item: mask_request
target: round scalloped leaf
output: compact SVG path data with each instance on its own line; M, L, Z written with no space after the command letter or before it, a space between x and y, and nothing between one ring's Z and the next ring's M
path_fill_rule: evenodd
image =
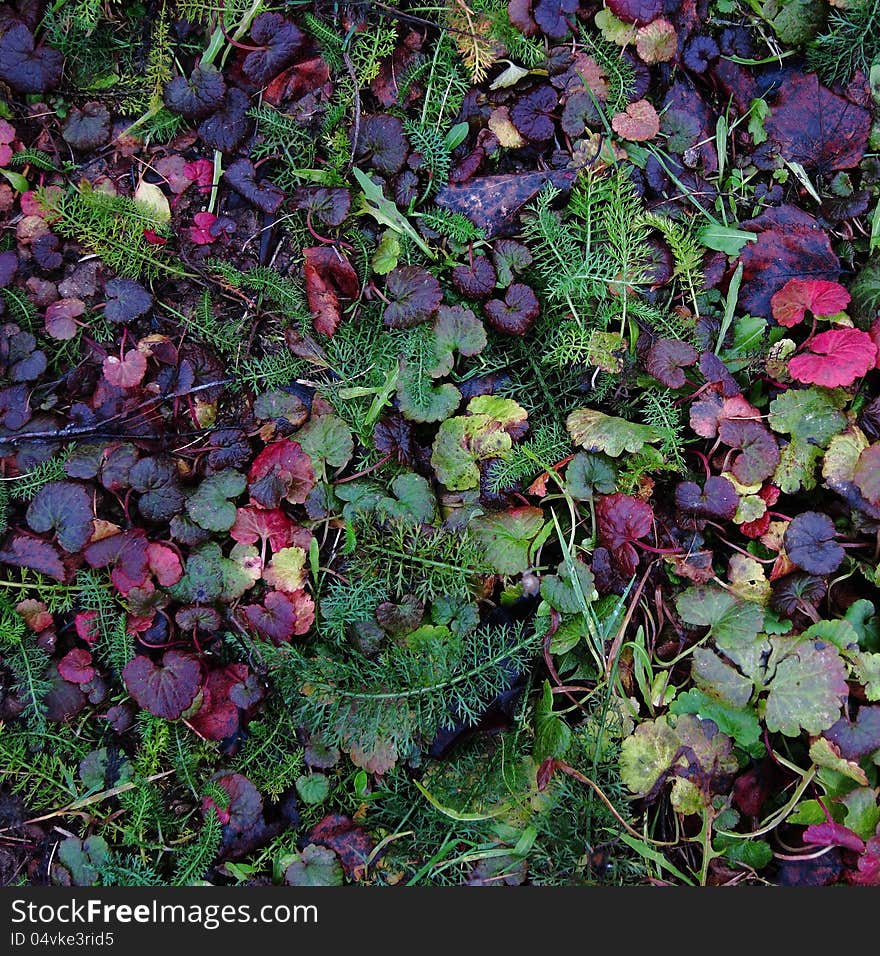
M575 559L574 575L569 565L565 562L559 563L556 575L542 575L540 590L542 598L554 609L566 614L574 614L584 612L586 606L593 602L594 596L594 578L590 569L581 560Z
M877 355L877 347L869 333L853 328L835 328L812 337L808 343L809 350L796 355L789 360L788 368L791 375L797 381L831 388L848 386L874 368Z
M141 284L134 280L123 278L116 278L108 281L105 286L105 294L107 299L104 311L104 315L107 320L116 323L123 323L132 321L149 311L153 303L153 297Z
M497 276L498 285L504 289L513 282L516 276L524 271L532 264L533 258L529 249L521 243L512 239L500 239L495 242L492 251L492 258Z
M298 27L277 13L261 13L255 18L251 27L250 38L261 47L251 52L245 57L241 71L250 79L260 85L266 84L291 63L305 41L304 35Z
M783 327L792 327L803 320L808 309L814 316L830 316L841 312L850 303L850 295L841 284L827 280L792 278L779 290L770 297L771 308L774 319Z
M485 348L487 341L486 333L482 323L471 310L461 306L449 306L441 305L437 312L434 324L434 336L436 345L437 363L431 371L431 376L435 378L449 374L452 370L454 362L454 352L469 357L479 354Z
M329 848L309 843L300 853L294 855L293 862L289 864L285 872L285 883L290 886L325 887L343 885L343 870L337 854Z
M574 442L590 452L603 452L614 458L618 457L625 451L635 454L646 444L659 440L660 434L651 426L630 422L625 419L607 415L599 411L587 408L574 410L567 418L566 426Z
M384 312L384 323L386 327L398 329L409 328L430 320L441 304L443 297L439 282L431 273L419 266L398 266L387 275L385 295L389 301Z
M291 593L300 590L305 582L305 573L306 551L302 548L294 546L280 549L273 555L263 575L264 580L270 585L280 591Z
M201 689L202 681L201 665L195 656L172 648L166 651L158 665L148 657L141 655L135 657L126 664L122 674L126 689L140 706L156 716L175 721L192 705Z
M611 125L615 132L624 139L633 142L643 142L653 139L660 132L660 121L656 110L648 100L642 99L626 106L625 110L616 114L612 119Z
M597 494L610 495L616 490L616 475L612 466L598 455L580 452L572 458L565 471L565 487L568 494L579 500L590 500Z
M749 420L724 420L719 424L718 433L722 441L732 449L739 449L741 453L734 457L730 469L737 480L744 484L755 484L773 475L780 460L780 451L775 439L762 423Z
M140 460L129 471L129 482L132 488L140 494L138 509L143 517L152 521L166 521L179 514L185 499L185 495L179 483L177 468L170 459L148 457Z
M663 0L608 0L607 6L613 15L623 22L645 24L652 22L663 12L664 7Z
M227 184L258 209L267 214L274 214L285 198L284 192L270 180L264 179L257 183L255 166L247 159L242 157L235 160L224 172L224 178Z
M741 499L731 481L723 476L709 476L702 491L695 482L681 482L676 486L675 495L676 506L681 512L701 518L716 518L722 520L732 520Z
M536 321L540 313L540 303L531 287L522 283L513 283L506 291L504 300L492 299L484 304L483 309L490 326L497 331L511 335L522 336L526 334Z
M645 63L651 64L673 60L678 50L678 39L673 24L664 18L659 18L640 28L636 36L636 49L639 56Z
M542 85L523 96L515 103L510 112L512 122L516 128L526 139L539 142L545 141L551 138L554 132L554 124L552 116L558 105L558 95L551 85Z
M231 469L226 469L205 478L186 502L186 509L190 518L201 527L211 531L227 531L234 525L236 517L236 507L232 500L239 496L245 490L246 480L244 475Z
M741 747L751 753L759 744L761 732L759 720L753 711L739 708L712 697L698 689L692 688L685 693L678 695L670 706L670 712L675 715L686 714L693 714L712 721L722 733L730 737Z
M865 448L860 454L853 473L853 480L864 497L873 505L880 505L880 443Z
M248 474L249 490L252 501L264 508L277 508L283 499L296 504L304 503L315 484L315 477L311 459L298 442L285 439L268 445L255 459Z
M789 389L778 396L771 402L768 423L774 431L787 434L817 446L825 447L832 437L846 427L847 419L841 409L846 403L846 396L836 391L827 391L814 388L801 389Z
M513 447L510 435L501 429L491 427L491 421L486 415L475 416L460 416L448 419L442 422L432 446L431 463L439 480L450 490L461 491L478 487L480 476L478 462L487 458L501 457Z
M110 137L111 116L108 110L102 103L93 101L84 104L82 108L73 107L63 128L62 133L64 140L77 150L86 151L97 149L107 143Z
M31 501L26 513L27 525L37 533L54 532L60 546L69 553L79 552L91 538L93 526L92 498L83 486L68 481L52 481L42 486Z
M250 103L248 96L242 91L233 87L228 92L222 107L202 121L198 128L199 136L206 145L222 152L232 152L241 145L248 133L249 124L247 113Z
M786 553L792 562L811 574L823 575L832 573L839 567L845 556L845 551L835 538L835 526L829 516L817 512L807 511L797 515L789 524L784 533L783 541Z
M620 755L620 773L622 781L632 793L643 797L652 791L663 776L671 769L679 750L679 739L675 729L670 726L665 716L652 721L647 720L640 723L632 735L622 741Z
M499 574L508 575L520 573L529 568L529 547L543 527L544 517L541 508L523 506L506 511L480 516L472 521L470 526L484 550L487 561Z
M296 435L297 441L302 449L308 454L315 472L319 473L327 466L334 468L342 468L350 461L353 451L353 442L351 431L342 419L335 415L325 414L311 419Z
M698 353L689 343L674 339L661 338L655 341L648 352L645 364L646 371L669 389L678 389L684 386L686 379L683 369L697 363Z
M403 167L410 149L410 144L405 132L403 123L398 117L387 114L379 114L362 118L357 144L356 155L358 162L366 163L380 175L391 176L399 172Z
M474 256L472 262L466 265L457 265L452 270L451 276L454 287L465 297L480 299L487 298L492 292L496 284L496 273L491 261L487 256Z
M188 78L176 77L166 85L164 93L164 103L169 110L178 113L191 120L205 118L223 106L226 94L226 85L221 73L213 65L197 65Z
M34 36L24 23L11 22L0 37L0 79L6 82L19 93L41 93L57 86L61 78L63 66L63 57L61 52L43 44L39 49L35 49Z
M766 702L765 719L768 730L792 737L799 736L802 730L816 735L831 727L839 719L842 705L848 696L847 668L833 645L774 636L770 641L776 663Z
M715 587L700 586L687 589L676 598L676 608L681 619L694 626L708 626L718 646L724 648L729 645L753 642L763 627L764 612L760 606L739 600L727 592Z

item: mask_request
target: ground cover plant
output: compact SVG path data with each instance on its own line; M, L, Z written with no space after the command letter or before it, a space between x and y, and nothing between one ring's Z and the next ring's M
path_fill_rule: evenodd
M0 7L0 731L0 880L13 885L690 885L880 884L880 204L880 12L867 0L508 0L391 3L24 0Z

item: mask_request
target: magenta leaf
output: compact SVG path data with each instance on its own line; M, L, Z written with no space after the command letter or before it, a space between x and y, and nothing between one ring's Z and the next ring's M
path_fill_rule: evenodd
M140 706L156 716L175 721L193 704L202 687L202 670L198 659L188 653L174 649L164 652L161 664L156 664L148 657L141 655L135 657L126 664L122 674L127 690Z
M21 534L14 537L7 548L0 551L0 562L17 567L26 568L61 582L66 579L66 572L57 549L50 543L29 535Z
M762 423L749 420L723 420L718 427L718 434L722 441L732 449L738 449L742 452L734 458L731 465L731 470L738 481L744 484L755 484L773 475L780 458L779 446L773 436Z
M782 326L791 327L803 321L807 310L816 316L831 316L845 309L850 301L850 296L846 289L838 283L825 280L795 278L790 280L770 298L773 317Z
M813 337L807 344L809 350L794 356L789 362L789 372L797 381L831 388L850 385L874 367L877 355L877 347L869 333L853 328L834 328Z
M829 822L807 826L802 837L805 843L820 846L836 846L860 853L865 850L865 842L854 832L841 824Z
M148 542L142 529L132 529L104 537L90 544L84 551L84 557L89 566L95 569L111 567L111 579L120 593L125 594L134 587L142 587L146 582L149 572Z
M92 664L92 654L85 648L72 648L58 663L58 671L62 678L72 683L79 684L86 684L95 677L96 671Z
M80 551L90 539L93 529L93 513L91 496L82 485L64 481L52 481L40 488L27 509L26 518L29 527L37 533L54 532L58 542L65 551L72 553Z
M634 574L638 566L639 556L632 543L648 535L653 527L654 512L650 504L634 497L619 493L596 497L596 516L599 542L611 552L615 563L626 576Z

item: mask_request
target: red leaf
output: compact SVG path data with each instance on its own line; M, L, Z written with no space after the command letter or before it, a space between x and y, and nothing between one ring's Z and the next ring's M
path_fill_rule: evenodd
M262 634L270 638L277 644L290 640L292 636L306 634L314 620L314 603L307 593L302 590L288 594L277 590L267 593L263 605L246 605L242 609L249 624Z
M211 232L211 228L218 218L210 212L199 212L194 215L194 225L189 228L189 235L192 242L199 245L207 245L213 243L216 238Z
M175 721L193 704L201 688L201 666L195 656L173 649L165 652L160 666L145 656L136 656L125 667L122 674L126 687L131 695L140 706L156 716Z
M304 503L315 483L315 478L310 458L297 442L286 439L269 445L255 458L248 475L249 490L252 501L265 508L277 508L282 499L298 504Z
M620 493L598 497L596 503L596 516L600 543L609 549L618 568L626 575L634 574L638 566L639 556L631 542L641 539L652 530L654 514L651 505L639 499Z
M643 99L627 105L624 111L616 114L612 119L612 128L624 139L635 142L641 142L651 140L660 132L660 121L657 113L651 102Z
M777 292L771 298L772 315L781 326L792 327L803 320L808 309L814 316L827 316L834 315L846 308L851 298L846 289L838 283L824 280L794 278L790 280Z
M354 299L358 294L359 284L357 274L345 256L334 247L324 245L304 248L305 263L303 267L308 304L312 313L315 330L327 336L333 335L341 319L340 298Z
M183 571L178 554L171 548L158 543L150 543L147 547L147 558L150 571L155 577L161 587L170 587L177 583L181 578Z
M74 624L77 635L80 639L90 644L94 644L99 639L98 620L97 611L87 611L77 613L74 618Z
M831 388L850 385L874 367L877 356L877 347L869 334L855 328L835 328L817 335L807 343L810 351L794 356L789 363L789 371L793 378L802 383L813 384Z
M804 832L803 839L805 843L820 846L836 846L862 853L865 849L865 842L852 830L840 824L832 822L809 825Z
M62 678L74 684L86 684L95 677L96 672L92 664L92 655L88 650L81 648L74 648L65 655L58 663L58 671Z
M290 546L294 543L296 527L288 516L278 508L266 509L253 506L246 506L237 509L236 520L230 532L231 537L237 542L248 545L255 544L259 539L264 545L267 540L274 552Z
M239 724L239 708L230 698L232 688L247 680L249 674L247 666L241 663L233 663L209 672L202 690L202 702L197 713L189 721L196 731L209 740L222 740L237 732Z
M768 139L777 144L782 155L787 160L800 163L807 169L817 169L822 173L855 167L864 155L871 123L870 112L835 94L820 84L815 74L790 73L782 82L765 127Z
M147 357L137 349L130 349L121 359L114 355L109 355L104 359L102 367L105 379L113 386L125 389L137 386L143 378L147 368Z
M84 558L91 568L98 569L112 565L111 579L119 592L125 596L133 587L142 587L146 582L148 575L148 543L143 530L133 529L106 537L92 543L85 549Z
M77 334L78 324L75 320L85 312L85 303L77 298L62 298L50 304L46 310L45 319L45 328L48 335L57 340L67 340L72 338Z
M34 632L38 634L52 627L54 623L53 617L46 604L35 599L26 599L16 604L16 610L22 617L29 628Z
M341 814L331 814L326 816L311 829L306 838L310 842L328 847L337 853L347 876L351 879L358 879L363 873L368 858L373 848L373 840L364 829L354 823L351 818Z

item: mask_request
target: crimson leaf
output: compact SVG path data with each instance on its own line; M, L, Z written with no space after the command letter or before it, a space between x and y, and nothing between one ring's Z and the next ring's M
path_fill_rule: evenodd
M127 690L139 705L154 715L169 720L176 720L192 705L201 689L202 675L200 663L193 655L176 649L172 649L165 652L159 666L146 656L135 656L124 668L122 674Z

